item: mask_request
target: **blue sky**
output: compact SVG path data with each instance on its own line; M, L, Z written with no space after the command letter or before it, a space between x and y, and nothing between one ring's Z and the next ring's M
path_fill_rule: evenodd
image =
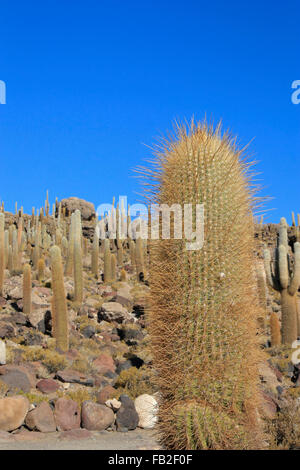
M38 2L28 1L1 2L0 55L0 79L7 84L7 105L0 105L0 156L1 172L0 199L4 199L7 209L13 210L15 200L28 211L43 204L47 188L51 199L78 196L98 204L111 201L113 195L128 195L129 202L137 201L138 183L131 170L151 153L145 145L151 145L157 136L171 128L173 119L212 117L216 121L222 118L224 126L239 136L240 143L246 144L255 137L250 149L259 163L256 168L266 189L262 192L275 198L266 207L276 209L268 213L267 220L276 222L284 215L290 220L290 211L300 212L299 188L300 170L300 106L291 103L292 81L300 79L299 60L299 15L294 2L248 1L183 1L171 0L135 1L67 0Z

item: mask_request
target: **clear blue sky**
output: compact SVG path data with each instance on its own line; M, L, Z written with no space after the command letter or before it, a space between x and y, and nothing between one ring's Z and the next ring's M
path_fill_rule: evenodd
M291 103L291 83L300 78L299 55L300 21L296 3L288 0L283 2L248 0L244 1L110 0L11 1L1 3L0 51L0 79L7 84L7 105L0 105L0 156L1 170L0 199L4 199L7 209L13 209L15 200L28 211L43 204L45 193L49 188L50 199L77 196L98 204L111 201L113 195L128 195L130 203L137 199L138 183L130 170L150 155L143 143L151 145L157 136L170 128L173 120L194 117L201 119L206 115L217 120L221 118L244 145L255 137L250 149L260 162L257 167L266 188L264 193L276 198L267 205L277 209L269 213L268 220L276 222L282 216L290 217L291 210L300 212L300 106Z

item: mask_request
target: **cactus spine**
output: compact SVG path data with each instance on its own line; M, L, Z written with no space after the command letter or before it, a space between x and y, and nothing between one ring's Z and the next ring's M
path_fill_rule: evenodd
M295 259L293 272L292 272L290 255L288 253L288 246L287 225L286 221L283 217L280 222L277 247L275 251L275 260L272 262L270 253L268 249L264 249L264 258L267 281L271 287L280 292L281 297L282 315L281 327L282 343L291 347L293 342L297 340L298 332L297 294L300 283L300 242L294 242L294 251Z
M52 312L55 316L54 324L55 328L56 347L59 351L66 352L69 348L67 307L64 283L63 270L60 248L56 246L53 246L50 251L52 271L52 278L53 300L54 307Z
M32 288L31 271L31 267L29 264L25 264L24 268L23 269L23 312L28 315L31 313L32 305L31 298Z
M261 356L257 335L257 320L260 310L254 273L254 231L252 211L253 201L249 187L248 165L240 159L240 153L226 134L221 138L219 126L215 132L205 124L192 124L189 130L179 126L176 131L176 140L166 142L164 148L158 152L154 168L141 170L152 187L146 195L154 203L171 205L177 203L183 209L184 204L204 204L204 245L202 249L187 250L186 242L192 240L185 234L182 239L165 239L151 240L150 282L151 286L148 320L153 360L161 396L159 423L163 444L169 449L247 449L260 447L260 430L257 418L258 388L259 378L257 364ZM152 180L159 182L155 187Z

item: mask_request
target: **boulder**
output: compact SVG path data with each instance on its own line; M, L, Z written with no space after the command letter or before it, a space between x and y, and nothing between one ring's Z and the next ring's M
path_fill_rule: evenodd
M97 397L97 403L101 404L105 404L107 401L108 400L113 397L116 391L111 385L108 385L106 386L98 392Z
M66 209L66 215L69 216L74 212L77 210L80 210L82 219L85 220L92 220L95 216L96 215L95 208L94 204L78 198L76 197L69 197L71 198L64 199L60 201L61 207Z
M117 431L121 432L125 432L129 430L134 430L138 425L139 421L139 417L137 412L135 408L134 402L126 395L121 395L119 399L121 403L121 407L119 409L116 414L116 419Z
M58 371L56 374L56 378L65 383L76 383L87 386L93 386L94 384L94 380L95 379L86 377L85 375L77 371L70 369L64 369L66 370Z
M132 318L132 317L126 309L120 303L116 302L104 302L101 307L101 309L98 315L100 321L103 320L110 322L116 321L117 323L121 323L127 320L133 319Z
M138 426L145 429L150 429L154 427L157 421L158 404L155 398L148 394L144 394L137 397L134 402L135 408L137 412L139 417L139 421Z
M12 338L16 336L16 331L14 327L11 323L0 322L0 338L3 339Z
M22 396L14 396L0 399L0 430L5 431L12 431L17 429L23 424L29 409L29 402L27 398Z
M105 353L101 353L93 362L93 366L97 371L98 373L103 374L110 372L114 373L116 369L116 367L113 358L109 355Z
M33 431L37 431L45 433L56 432L56 425L54 417L53 412L50 406L47 402L41 402L36 408L28 413L26 418L25 423L28 428Z
M15 369L16 370L8 370L4 375L0 375L0 380L5 383L10 391L22 391L26 393L30 392L31 386L30 382L27 375L27 374L19 370Z
M66 431L80 428L80 410L78 404L74 401L70 399L60 398L55 403L54 415L56 423L57 429L60 431Z
M104 405L98 404L91 401L85 401L82 406L81 419L82 417L82 426L86 429L93 431L99 431L104 430L111 426L114 422L114 415L113 411Z
M40 391L45 394L55 393L59 388L59 385L55 380L51 379L42 379L36 384L36 388Z

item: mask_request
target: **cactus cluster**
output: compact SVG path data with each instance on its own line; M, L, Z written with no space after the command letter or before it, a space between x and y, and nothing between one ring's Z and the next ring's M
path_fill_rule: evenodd
M299 316L297 298L297 294L300 284L300 242L294 242L294 256L293 258L289 252L286 218L281 218L280 224L277 245L272 258L269 249L264 249L264 256L265 268L268 284L274 289L280 292L282 312L281 327L281 331L282 343L290 347L300 334ZM294 258L294 265L291 263Z

